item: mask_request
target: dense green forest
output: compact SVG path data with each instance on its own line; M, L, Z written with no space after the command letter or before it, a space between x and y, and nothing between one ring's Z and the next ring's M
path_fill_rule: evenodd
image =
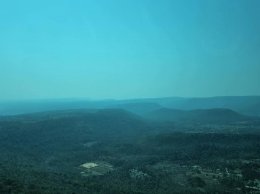
M0 193L103 193L107 194L121 193L138 194L145 193L149 194L192 193L257 193L260 189L260 135L259 131L260 127L258 119L238 116L235 122L233 117L229 122L217 120L213 122L205 122L205 117L198 123L197 115L195 120L189 120L185 123L166 122L147 120L142 117L126 111L117 109L103 109L101 110L81 110L61 111L2 117L0 123Z

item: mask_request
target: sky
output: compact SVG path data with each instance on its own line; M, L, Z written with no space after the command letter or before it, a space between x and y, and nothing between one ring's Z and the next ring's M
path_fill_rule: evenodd
M115 99L176 96L191 97L260 95L260 0L254 0L108 0L46 0L42 1L28 0L12 0L8 1L0 1L0 100L67 98Z

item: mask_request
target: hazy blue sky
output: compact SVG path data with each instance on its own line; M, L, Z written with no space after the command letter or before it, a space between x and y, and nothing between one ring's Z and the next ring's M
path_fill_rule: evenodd
M92 98L123 98L146 97L180 96L256 95L260 95L260 0L131 0L46 0L42 1L30 0L7 0L0 2L0 99L55 98L87 97Z

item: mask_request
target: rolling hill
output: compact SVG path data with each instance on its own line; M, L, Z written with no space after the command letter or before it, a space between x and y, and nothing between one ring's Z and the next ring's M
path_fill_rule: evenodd
M236 112L229 109L202 109L186 111L182 110L172 109L163 108L150 112L144 116L147 118L153 120L162 121L183 122L187 122L208 123L213 123L220 124L236 122L240 122L252 120L253 118L246 116L240 114Z

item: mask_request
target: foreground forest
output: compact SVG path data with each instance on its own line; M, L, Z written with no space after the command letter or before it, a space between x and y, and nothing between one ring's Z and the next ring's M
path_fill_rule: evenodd
M141 116L121 109L90 109L47 112L13 116L4 116L0 118L0 193L20 193L58 193L62 194L67 193L116 194L114 193L139 194L205 193L260 193L260 121L258 117L245 116L230 110L222 109L199 110L193 111L179 111L159 108L160 109L146 113Z

